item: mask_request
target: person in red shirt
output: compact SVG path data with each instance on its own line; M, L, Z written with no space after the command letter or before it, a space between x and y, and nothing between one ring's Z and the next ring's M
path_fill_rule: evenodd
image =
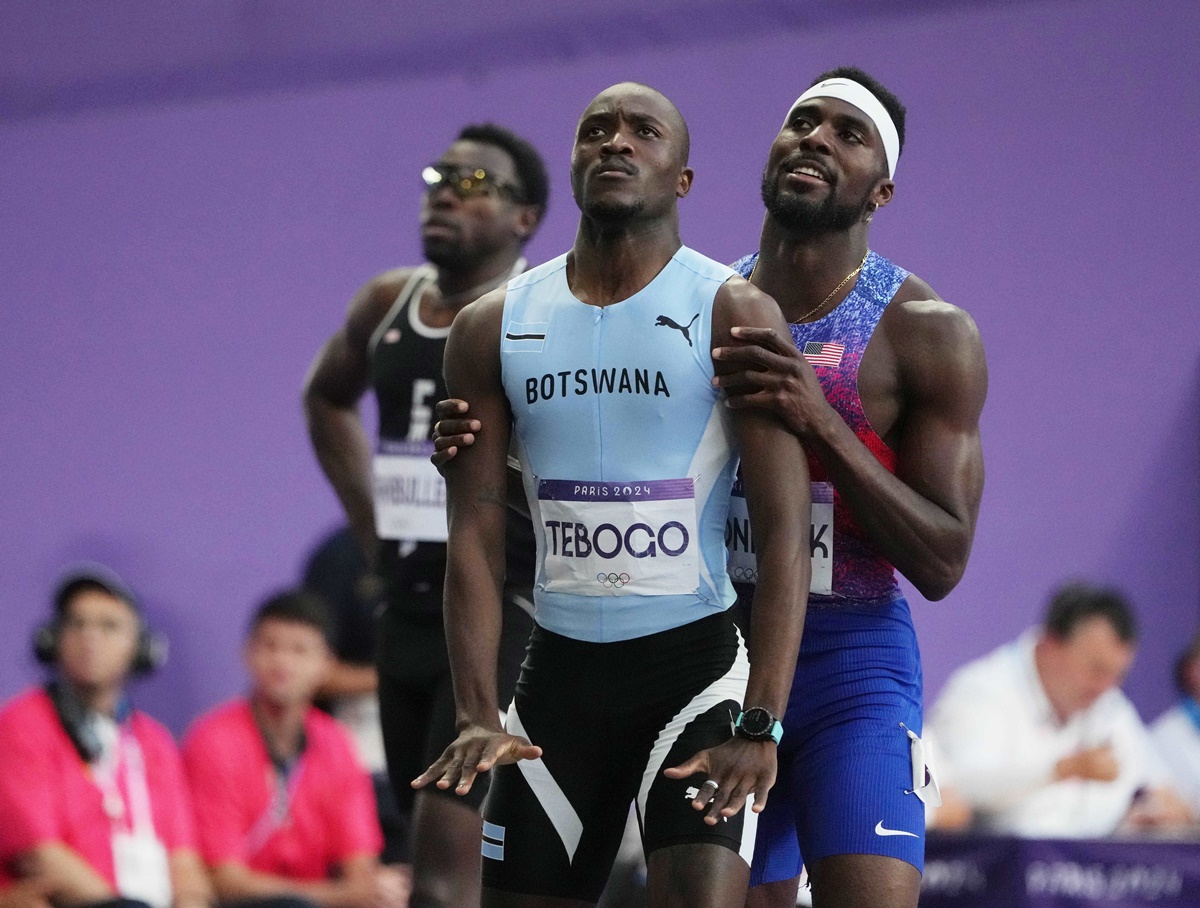
M358 761L347 733L333 719L312 706L313 697L330 669L329 619L321 601L308 592L288 591L268 599L254 614L243 655L252 681L249 695L216 707L196 721L183 741L184 762L194 795L200 845L221 900L294 905L298 900L330 908L394 908L406 901L406 893L394 870L380 867L378 857L382 843L370 778Z
M162 659L154 637L146 630L134 595L118 576L95 564L63 576L56 590L54 620L39 630L34 646L40 660L56 666L56 678L46 685L19 694L0 711L0 890L43 896L55 904L129 904L165 908L207 908L212 892L196 848L191 804L178 751L167 729L131 706L124 687L132 674L152 670Z

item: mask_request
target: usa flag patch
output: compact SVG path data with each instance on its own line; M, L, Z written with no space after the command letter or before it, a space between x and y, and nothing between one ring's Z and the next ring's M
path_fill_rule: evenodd
M845 349L845 345L831 342L807 342L803 348L802 355L813 367L837 367L841 362Z

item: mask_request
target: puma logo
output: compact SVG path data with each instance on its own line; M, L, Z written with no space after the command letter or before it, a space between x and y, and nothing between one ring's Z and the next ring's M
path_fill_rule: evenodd
M664 326L672 328L681 332L687 341L690 347L693 346L690 336L690 326L700 317L698 312L686 326L680 325L668 316L662 315L658 316L656 321L655 326Z

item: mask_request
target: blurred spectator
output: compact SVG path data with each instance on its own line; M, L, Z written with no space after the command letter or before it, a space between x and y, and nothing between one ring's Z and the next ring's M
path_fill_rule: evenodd
M1175 683L1181 695L1179 703L1159 717L1151 727L1152 738L1173 775L1177 789L1185 798L1194 816L1200 819L1200 634L1196 635L1175 664Z
M1168 776L1134 707L1118 689L1134 659L1136 631L1129 605L1118 591L1077 583L1065 586L1052 597L1044 625L953 673L932 711L930 723L957 788L983 826L998 832L1027 837L1096 837L1112 834L1126 819L1140 826L1173 825L1186 821L1187 809L1168 787Z
M375 666L376 624L383 602L383 581L368 568L367 559L348 525L324 538L310 555L304 567L302 587L320 596L329 611L334 662L317 695L317 706L327 710L350 732L360 759L370 773L375 791L378 815L384 836L383 862L391 864L407 860L407 820L401 814L388 777L378 701L378 676Z
M34 643L38 660L55 667L55 678L47 684L20 694L0 709L0 887L18 878L22 883L4 889L0 901L4 905L72 904L148 905L154 908L202 908L210 903L211 888L196 849L190 800L178 751L167 730L131 705L124 687L132 674L151 671L163 661L163 643L146 629L134 595L114 573L94 564L69 573L61 579L53 596L54 618L37 632Z
M397 908L408 900L404 880L393 871L382 870L377 859L382 843L370 780L358 761L348 734L331 718L312 706L313 697L331 668L328 616L321 601L308 592L285 592L267 600L254 615L243 652L251 682L250 695L219 706L197 720L184 741L184 759L194 795L200 846L222 901L249 901L259 905L313 904L339 908Z

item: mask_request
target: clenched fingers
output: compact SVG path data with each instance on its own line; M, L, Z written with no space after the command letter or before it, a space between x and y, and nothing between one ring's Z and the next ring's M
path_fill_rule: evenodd
M794 348L794 342L790 333L783 335L773 329L748 326L736 326L731 329L732 336L780 354L785 354Z
M435 407L435 411L439 419L444 419L458 417L467 412L469 408L465 400L451 398L438 401Z

